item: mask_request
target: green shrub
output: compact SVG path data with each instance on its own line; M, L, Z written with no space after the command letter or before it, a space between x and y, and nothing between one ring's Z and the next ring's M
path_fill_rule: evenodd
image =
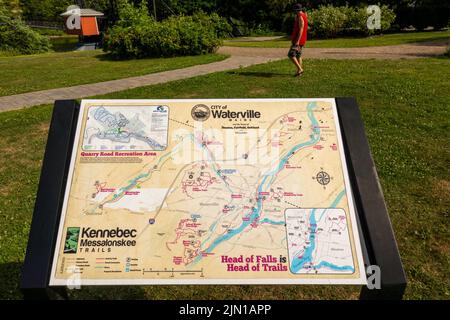
M383 5L382 7L381 5L381 31L385 31L389 30L392 26L396 18L396 14L395 14L394 10L390 9L387 5Z
M111 28L105 38L104 50L110 52L113 57L120 58L167 57L171 56L192 55L199 55L213 52L218 48L221 43L221 37L232 30L226 21L218 16L217 14L207 15L201 12L197 13L192 16L174 16L160 22L155 21L153 17L149 16L148 11L143 3L139 8L127 3L126 2L119 12L119 20L117 24Z
M224 38L229 37L233 30L232 26L228 23L226 19L220 16L216 12L209 15L201 11L200 11L193 14L193 20L202 23L202 25L207 26L212 26L216 33L218 38Z
M0 50L8 52L12 54L29 54L40 53L49 51L50 45L48 38L34 31L18 18L14 18L9 15L7 11L0 7Z
M349 34L363 34L367 35L372 32L367 27L367 23L368 15L365 7L340 7L339 9L345 13L346 17L343 29L343 32Z
M231 17L230 16L229 20L232 25L232 34L235 36L249 36L251 32L250 28L247 22Z
M331 4L326 6L321 6L317 9L312 11L309 16L309 20L310 32L313 37L333 38L344 29L347 17L345 11L338 7L333 7Z
M387 6L385 5L380 7L381 11L381 30L371 29L367 28L367 20L369 16L367 12L367 7L341 7L341 9L346 15L346 21L344 27L344 32L351 32L364 35L371 35L377 32L389 30L396 17L394 11Z
M396 17L394 11L385 5L381 6L381 30L371 30L367 28L367 20L369 16L366 6L356 7L343 6L339 7L335 7L331 5L321 6L317 9L312 10L308 15L309 25L309 34L311 38L331 38L336 36L345 34L364 35L370 35L378 31L385 31L390 29ZM285 15L283 21L283 31L289 34L292 30L294 15L292 13Z
M258 24L256 25L250 29L250 35L253 36L270 36L278 34L276 33L278 32L274 32L269 25L265 24Z
M67 34L61 29L44 28L36 27L32 27L32 30L44 36L48 36L46 37L53 36L64 36Z

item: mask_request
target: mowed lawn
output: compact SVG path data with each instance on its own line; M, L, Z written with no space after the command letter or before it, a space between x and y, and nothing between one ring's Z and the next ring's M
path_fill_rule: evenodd
M319 40L311 40L307 42L307 47L314 48L345 48L358 47L381 46L395 45L413 43L417 42L432 41L447 39L450 40L450 30L444 31L418 32L407 32L394 34L378 35L368 37L354 38L342 38ZM279 48L286 48L290 46L290 41L286 36L275 40L259 41L239 41L239 39L225 41L224 45L228 46L245 47L256 47Z
M223 60L227 56L213 54L194 56L167 58L156 58L116 61L112 60L101 49L92 51L70 52L55 52L43 54L9 57L0 57L0 96L12 95L26 92L85 84L136 76L159 72L176 69Z
M368 136L408 279L408 286L405 299L450 299L449 267L450 146L450 60L442 58L386 61L366 60L305 60L306 72L302 78L292 78L293 69L289 61L282 61L153 86L140 88L103 96L110 98L171 98L320 97L355 96L360 104ZM52 108L48 105L23 110L0 113L0 186L0 292L0 298L21 298L18 288L20 269L23 261ZM72 298L224 299L357 299L360 288L349 286L148 286L120 288L91 287L69 292Z

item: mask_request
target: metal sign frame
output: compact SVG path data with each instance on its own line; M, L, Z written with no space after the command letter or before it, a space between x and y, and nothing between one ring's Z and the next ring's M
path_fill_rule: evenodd
M336 102L349 175L356 207L359 231L363 249L365 266L377 265L381 271L381 289L372 289L362 286L360 299L402 299L406 286L406 278L395 237L389 217L373 159L370 150L358 104L354 98L335 98ZM67 298L65 287L49 287L49 281L64 195L80 105L76 100L57 100L55 102L41 174L23 269L20 287L26 299Z

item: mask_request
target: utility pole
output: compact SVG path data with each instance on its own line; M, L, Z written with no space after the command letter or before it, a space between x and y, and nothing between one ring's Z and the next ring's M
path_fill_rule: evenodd
M156 0L153 0L153 7L155 22L157 20L156 5Z

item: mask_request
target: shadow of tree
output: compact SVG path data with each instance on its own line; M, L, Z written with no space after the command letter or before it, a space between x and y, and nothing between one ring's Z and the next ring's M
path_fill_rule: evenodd
M233 71L229 71L228 74L233 75L243 76L252 77L257 77L270 78L276 76L289 77L292 75L284 73L268 72L247 72Z
M101 49L98 50L98 54L94 57L97 59L101 61L122 61L133 60L137 60L135 59L130 59L132 58L127 59L123 58L124 59L120 59L116 57L115 57L108 52L106 52Z
M67 36L64 36L60 37L55 37L50 39L51 47L53 51L58 52L67 52L74 51L77 49L78 39L77 37Z
M135 286L84 286L79 289L67 290L68 299L138 299L147 299L146 294L143 287ZM11 262L9 263L0 264L0 300L14 300L23 299L23 295L20 290L20 285L21 273L23 262Z
M183 285L169 286L83 286L79 289L66 290L68 298L72 300L113 300L180 299L236 299L237 297L241 299L269 299L274 296L283 299L316 299L320 298L333 299L338 298L357 299L359 294L359 287L355 286L282 286L277 285L269 286L239 286L235 285L215 286L206 285L204 286ZM22 262L13 262L0 264L0 300L13 299L23 299L23 296L19 288Z
M144 287L138 286L85 286L78 289L67 290L67 292L69 299L99 300L138 300L147 299L147 296Z
M412 40L407 42L410 43L414 44L418 46L447 46L450 42L450 38L434 37L435 38L430 38L425 41L421 41L419 42Z
M20 299L24 298L19 288L21 270L22 266L22 262L12 262L0 264L0 300Z

